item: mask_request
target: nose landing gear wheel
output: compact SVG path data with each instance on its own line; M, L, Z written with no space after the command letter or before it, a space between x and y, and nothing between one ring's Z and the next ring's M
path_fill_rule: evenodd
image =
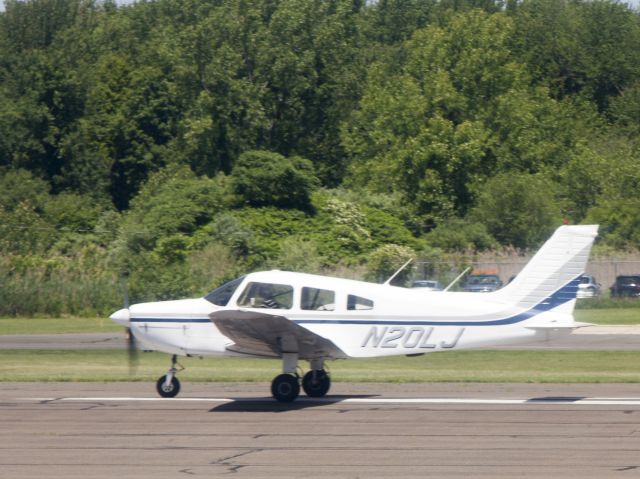
M272 382L271 387L272 396L277 400L281 402L292 402L298 397L300 390L300 385L297 376L287 373L276 376Z
M165 398L172 398L178 395L180 391L180 383L178 379L174 376L168 384L166 375L159 378L156 384L156 388L159 395Z
M312 370L307 372L304 376L302 382L302 386L306 394L311 397L322 397L326 395L330 388L331 382L330 377L324 369Z

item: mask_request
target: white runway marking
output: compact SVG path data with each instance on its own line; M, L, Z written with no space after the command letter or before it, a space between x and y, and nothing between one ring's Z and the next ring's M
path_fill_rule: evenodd
M589 398L561 397L517 399L485 398L345 398L335 397L315 398L311 399L302 397L296 401L301 402L336 404L368 404L427 405L431 404L452 405L567 405L590 406L640 406L640 398ZM194 402L223 403L276 402L271 398L212 398L196 397L188 398L130 397L51 397L47 398L21 398L17 400L45 402L59 401L76 402Z

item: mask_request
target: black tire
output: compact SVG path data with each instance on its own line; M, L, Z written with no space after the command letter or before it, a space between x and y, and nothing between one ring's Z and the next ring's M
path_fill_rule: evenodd
M156 384L156 389L158 393L161 397L167 398L171 398L175 397L179 394L180 390L180 382L174 375L169 385L165 386L166 379L166 375L159 378Z
M291 374L280 374L273 379L271 387L272 396L280 402L292 402L299 396L300 390L300 385L298 379L298 377Z
M302 386L306 394L311 397L322 397L326 395L330 388L331 384L330 376L328 374L324 369L315 371L315 382L313 375L314 371L310 371L305 374L302 381Z

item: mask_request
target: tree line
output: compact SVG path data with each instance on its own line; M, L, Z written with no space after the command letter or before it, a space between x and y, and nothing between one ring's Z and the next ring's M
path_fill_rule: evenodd
M600 250L637 249L640 245L640 168L640 12L612 0L376 0L155 0L126 5L88 0L8 0L0 17L0 297L0 314L103 313L119 302L121 274L127 272L134 299L167 298L199 293L249 269L276 267L316 272L338 267L361 267L371 278L410 255L432 258L504 247L534 249L561 221L601 223ZM34 302L33 287L44 292Z

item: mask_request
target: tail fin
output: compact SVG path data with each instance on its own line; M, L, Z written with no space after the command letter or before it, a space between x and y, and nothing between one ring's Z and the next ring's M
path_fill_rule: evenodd
M535 309L539 312L554 310L571 316L575 302L580 277L584 273L594 239L597 235L598 225L566 225L558 228L517 276L505 287L495 293L496 299L514 304L525 309Z

